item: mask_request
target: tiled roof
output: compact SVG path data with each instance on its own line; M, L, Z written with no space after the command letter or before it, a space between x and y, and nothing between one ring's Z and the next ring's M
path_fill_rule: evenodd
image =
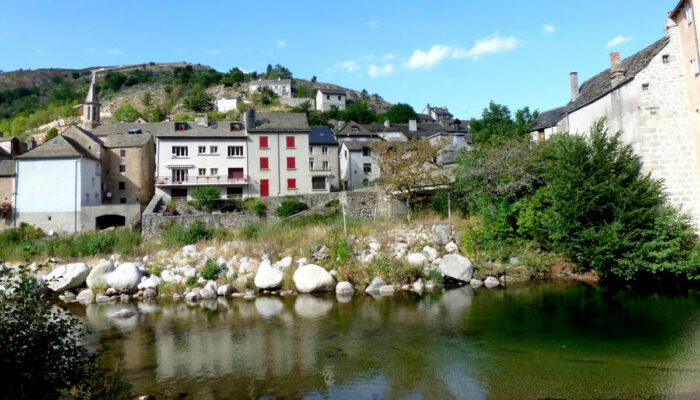
M250 80L249 85L255 85L259 86L264 85L275 85L273 84L282 85L291 85L291 79L284 79L276 80L278 79L273 79L271 80L257 80L251 81Z
M343 142L343 146L344 145L351 151L362 151L363 148L367 148L371 146L371 142L369 141L348 140Z
M310 126L311 131L309 134L309 144L312 145L338 145L338 144L330 128L326 126Z
M61 135L59 135L54 138L41 144L28 152L16 157L19 159L40 159L63 158L68 158L83 157L93 159L98 159L72 139Z
M409 130L409 124L391 124L389 128L387 128L382 124L363 125L370 131L379 134L386 132L400 132L409 139L414 138L426 137L441 132L449 130L436 122L426 122L424 123L416 123L417 127L416 131Z
M283 132L294 131L309 132L309 127L307 118L305 113L272 113L257 113L256 118L255 129L249 131L279 131Z
M124 122L122 123L117 123L101 125L94 127L92 131L97 137L107 136L113 134L125 134L134 129L140 129L142 133L149 134L155 134L162 124L172 124L169 122L154 122L148 123Z
M346 91L341 89L327 88L320 88L318 89L321 93L325 94L338 95L346 95Z
M344 136L348 137L357 136L361 137L364 136L374 136L377 134L367 129L365 125L358 124L353 121L349 121L340 130L336 132L336 137ZM356 127L358 129L352 129Z
M610 68L606 69L583 83L579 89L579 93L576 100L566 105L565 112L570 113L591 103L610 92L616 88L625 84L632 80L640 71L646 67L656 54L657 55L668 43L668 38L664 37L646 48L622 61L621 66L624 71L625 79L620 83L614 87L611 85Z
M104 146L108 148L138 147L141 147L147 144L150 140L152 136L147 133L134 134L130 133L116 133L102 138L104 142Z
M556 125L563 117L566 108L562 106L557 108L546 111L538 115L537 119L534 122L530 128L530 131L534 131L550 127Z

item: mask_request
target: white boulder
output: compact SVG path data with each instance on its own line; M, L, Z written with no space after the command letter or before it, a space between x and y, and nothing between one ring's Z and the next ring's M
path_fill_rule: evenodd
M469 283L471 287L476 288L480 287L484 285L484 282L480 280L476 279L471 279Z
M269 260L265 259L259 264L257 272L255 276L254 281L255 286L259 289L274 289L280 287L284 276L283 272L275 268L273 268Z
M378 293L381 287L386 285L385 281L381 278L379 277L375 277L365 290L366 293Z
M81 291L80 291L76 297L77 301L84 304L88 304L94 302L95 296L92 290L93 289L85 289Z
M432 262L439 257L439 254L437 250L432 247L428 246L425 246L422 250L423 255L426 257L429 262Z
M140 269L133 263L128 262L123 264L122 264L113 271L106 275L105 279L108 286L113 288L123 293L129 293L133 292L137 289L141 279L142 273Z
M203 299L208 299L215 298L219 295L218 294L217 288L218 289L216 282L212 280L208 280L204 288L200 290L199 296Z
M183 255L187 255L191 254L196 253L197 249L196 250L196 245L187 245L182 247L182 251Z
M158 276L153 274L154 275L151 275L147 278L143 278L139 284L137 286L139 290L152 289L156 289L161 282L161 280Z
M453 253L457 251L458 250L458 246L453 242L455 241L449 241L445 246L445 251L447 251L449 253Z
M496 287L500 285L500 281L495 277L491 276L488 276L484 281L484 285L488 288L492 288Z
M464 282L468 282L471 280L473 273L473 268L468 258L455 254L448 254L442 258L438 266L439 270L446 276L452 279Z
M277 270L285 271L292 266L293 260L291 256L288 256L283 258L275 263L274 268L279 269Z
M297 269L293 275L293 279L296 289L301 293L321 292L334 290L336 281L331 274L323 268L314 264L307 264Z
M353 293L354 289L351 283L346 281L340 281L342 282L338 282L335 289L336 293Z
M106 260L101 260L98 264L94 266L86 278L86 283L88 288L102 288L106 285L105 276L115 270L114 264L110 261Z
M426 256L421 253L413 253L408 255L407 260L410 265L415 266L423 266L426 262Z
M225 284L223 285L218 287L217 292L218 296L231 296L234 292L234 290L231 284Z
M44 277L45 282L50 289L56 292L61 292L82 286L90 272L90 267L83 263L71 263L73 264L62 265L57 267Z

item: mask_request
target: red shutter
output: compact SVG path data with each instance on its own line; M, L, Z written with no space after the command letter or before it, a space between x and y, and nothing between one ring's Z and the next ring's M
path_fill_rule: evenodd
M260 169L268 169L269 167L268 158L266 157L261 157L260 160Z
M295 137L293 136L287 136L286 139L286 147L289 148L294 148L295 146Z
M265 179L261 179L260 182L260 196L263 197L268 197L269 195L269 180Z
M287 169L295 169L295 157L287 157Z
M288 189L296 189L296 179L288 179Z
M260 140L259 144L260 148L268 148L268 137L266 136L260 136Z

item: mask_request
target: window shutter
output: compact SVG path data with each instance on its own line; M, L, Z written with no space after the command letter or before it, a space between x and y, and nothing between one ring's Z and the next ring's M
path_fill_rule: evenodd
M260 169L267 169L269 168L268 159L267 157L261 157L260 160Z
M288 179L288 189L296 189L296 179Z
M287 136L286 139L286 147L289 148L294 148L295 146L295 140L294 136Z
M295 157L287 157L287 169L294 169L295 167Z
M268 148L268 137L266 136L260 136L260 148Z

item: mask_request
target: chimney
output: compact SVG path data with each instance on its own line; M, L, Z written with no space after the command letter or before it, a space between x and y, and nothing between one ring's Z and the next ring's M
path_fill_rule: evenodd
M383 124L385 128L389 128L390 127L390 123L389 119L385 119L384 124Z
M621 64L619 52L613 52L609 54L611 63L610 72L611 85L614 87L621 83L625 78L624 70Z
M256 122L255 113L255 107L251 107L246 110L245 115L246 129L255 129L255 120Z
M408 121L409 131L413 132L417 131L417 122L415 119L411 119Z
M197 114L197 116L195 118L195 122L197 125L207 127L208 125L208 114L204 113L200 113L202 114Z
M29 138L26 142L27 151L29 151L35 148L36 146L36 141L33 137L29 137Z
M170 115L171 114L167 113L165 118L165 122L170 122Z
M2 132L0 132L0 138L4 137L4 133Z
M572 102L576 100L578 96L579 85L578 84L578 77L577 72L571 72L570 75L571 97Z

